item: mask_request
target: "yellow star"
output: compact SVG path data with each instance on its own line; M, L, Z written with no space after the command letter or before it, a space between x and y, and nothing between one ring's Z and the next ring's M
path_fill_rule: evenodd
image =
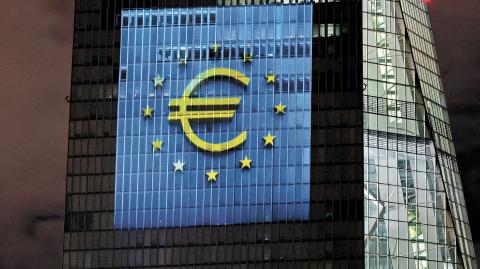
M158 139L155 140L151 142L152 146L153 152L159 151L161 150L163 145L163 141L162 141Z
M144 118L151 118L153 115L154 110L147 105L147 107L143 109L142 108Z
M206 174L208 178L207 179L208 182L216 182L217 178L217 177L219 173L215 171L213 169L206 173Z
M264 142L264 146L266 147L268 146L272 146L273 148L274 144L274 140L276 137L277 136L272 136L270 132L269 131L268 135L263 137Z
M267 84L274 84L276 81L276 75L272 73L268 74L265 77Z
M153 78L154 84L155 89L159 88L157 87L163 88L163 84L164 80L163 78L157 75L157 77Z
M212 45L212 47L211 48L214 55L217 56L218 53L221 46L216 42Z
M250 159L249 160L248 156L245 156L244 159L239 161L241 165L241 169L246 169L244 168L250 169L251 167L251 163L254 161Z
M244 52L243 57L243 63L248 63L246 62L252 63L253 59L253 57L252 53L250 53Z
M284 105L280 102L278 105L274 106L275 113L278 114L284 114L286 113L285 109L286 111L287 106Z

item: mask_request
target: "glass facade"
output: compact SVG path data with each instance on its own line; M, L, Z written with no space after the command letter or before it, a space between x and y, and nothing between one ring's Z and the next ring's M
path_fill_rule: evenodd
M183 0L76 0L73 57L63 268L476 268L467 215L433 43L427 9L422 0Z
M444 96L439 74L426 5L420 0L363 0L363 61L365 90L364 95L364 167L365 219L364 223L365 243L365 268L476 268L475 258L455 156Z
M117 130L115 220L115 228L172 227L214 225L291 220L308 220L310 195L311 78L312 5L260 5L248 7L216 7L204 8L124 10L122 14L120 57L120 75ZM150 143L159 140L162 148L152 149ZM217 174L214 179L206 177L210 170ZM271 144L265 140L269 133L272 138Z

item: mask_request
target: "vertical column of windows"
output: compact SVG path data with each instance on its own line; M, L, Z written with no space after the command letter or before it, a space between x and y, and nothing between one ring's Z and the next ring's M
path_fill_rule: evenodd
M417 81L412 51L406 33L399 1L381 0L366 0L364 4L364 81L366 89L364 99L365 127L368 131L365 135L365 204L366 266L392 266L396 268L412 267L419 268L429 268L441 265L446 266L456 264L455 239L445 232L452 228L447 219L450 213L445 205L445 191L440 187L444 184L435 163L435 153L433 145L419 143L419 138L430 141L429 131L426 127L425 110ZM426 154L427 165L432 172L424 172L425 163L425 150L417 151L422 148L430 148L430 153ZM388 197L382 198L382 193L387 193ZM439 199L439 203L433 203L434 199ZM381 141L386 143L387 147L382 146ZM433 185L432 179L438 179ZM417 149L412 152L409 148ZM431 219L436 220L433 224Z
M462 257L457 258L457 263L462 263L467 268L475 268L475 256L471 239L470 230L466 213L464 200L457 197L461 197L463 192L456 163L455 151L452 139L447 110L436 57L428 13L428 9L424 2L419 0L401 0L400 2L405 21L406 29L411 42L416 69L417 69L430 126L433 132L433 139L438 150L438 157L447 194L449 205L455 225L456 236L460 251L458 255ZM453 165L449 165L446 159L452 160Z

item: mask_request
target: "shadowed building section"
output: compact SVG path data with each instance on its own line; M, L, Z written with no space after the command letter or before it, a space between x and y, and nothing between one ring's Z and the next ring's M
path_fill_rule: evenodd
M64 252L63 268L452 268L475 268L475 258L443 93L426 8L422 0L259 1L255 0L225 1L127 1L77 0L76 10L69 141Z

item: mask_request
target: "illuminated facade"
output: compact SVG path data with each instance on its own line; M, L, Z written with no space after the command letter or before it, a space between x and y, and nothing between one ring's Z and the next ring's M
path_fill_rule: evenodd
M119 99L117 139L115 217L115 228L179 227L279 221L284 220L308 220L310 196L311 75L312 11L311 5L259 5L248 7L213 7L127 10L122 13L122 26L121 30ZM140 24L138 18L145 19Z
M426 7L421 0L222 1L98 0L76 0L76 9L70 120L64 253L64 268L476 268L472 242Z

